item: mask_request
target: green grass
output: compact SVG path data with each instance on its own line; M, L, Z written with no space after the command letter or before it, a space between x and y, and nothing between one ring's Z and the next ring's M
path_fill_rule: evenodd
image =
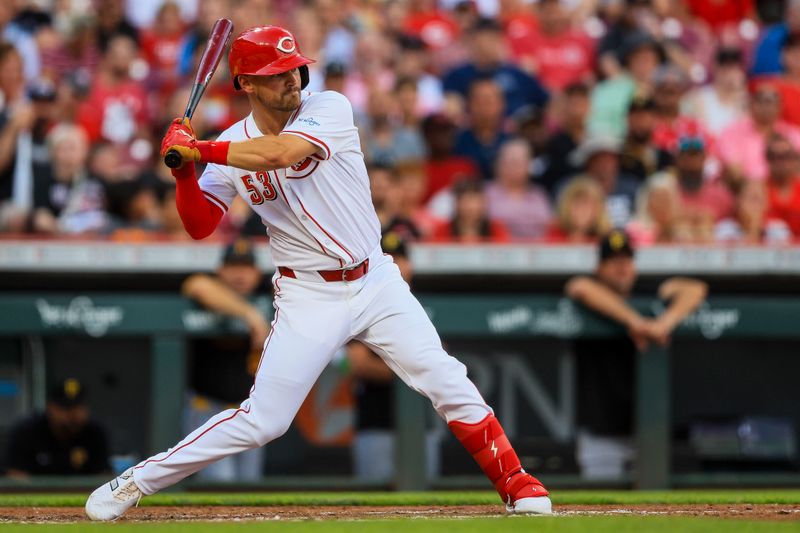
M423 505L431 506L500 504L497 494L489 491L455 492L444 491L438 492L262 492L236 493L163 493L144 498L141 502L142 506L221 505L239 506L328 505L375 505L398 506ZM621 505L644 504L730 504L741 503L764 504L789 504L800 505L800 490L777 489L773 490L691 490L655 491L556 491L551 495L554 505L565 504L612 504ZM0 507L11 507L83 506L88 494L78 493L56 494L24 494L7 493L0 495Z
M75 532L112 531L116 533L184 533L206 531L221 533L277 532L284 533L392 533L396 532L433 533L452 532L481 533L525 531L540 533L555 532L559 533L676 532L686 533L723 531L728 532L779 532L800 531L800 524L787 522L753 522L734 520L711 520L699 518L633 517L600 517L548 517L533 518L513 517L487 518L464 520L407 520L346 522L295 522L227 523L223 522L207 523L128 523L96 524L78 523L74 524L20 525L2 524L2 532L7 533L40 531L51 532Z

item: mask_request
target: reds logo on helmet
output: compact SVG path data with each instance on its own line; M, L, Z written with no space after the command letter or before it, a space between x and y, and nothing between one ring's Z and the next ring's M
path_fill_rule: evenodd
M301 88L305 88L309 80L309 73L307 65L315 61L302 55L298 44L294 36L286 29L276 26L262 26L245 30L232 42L229 58L229 66L235 90L241 89L237 76L242 75L268 76L280 74L297 68L300 72L301 82Z
M277 44L276 48L281 51L287 53L287 54L292 53L296 50L296 45L293 37L289 36L285 36L280 39Z

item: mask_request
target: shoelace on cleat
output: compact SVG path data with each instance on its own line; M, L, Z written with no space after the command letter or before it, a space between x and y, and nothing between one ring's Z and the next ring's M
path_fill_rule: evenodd
M142 497L141 492L133 481L131 481L123 486L121 486L116 490L114 495L114 499L121 502L124 502L130 499L130 498L138 495L137 503L136 504L137 506Z

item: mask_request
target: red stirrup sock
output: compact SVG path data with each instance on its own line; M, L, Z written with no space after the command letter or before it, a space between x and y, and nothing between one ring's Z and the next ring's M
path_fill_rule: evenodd
M524 471L517 455L505 434L499 421L490 413L482 421L475 424L468 424L456 421L448 423L449 428L472 456L493 484L501 498L508 504L513 503L519 497L532 497L545 496L549 494L542 484L534 477ZM530 490L522 491L530 486Z

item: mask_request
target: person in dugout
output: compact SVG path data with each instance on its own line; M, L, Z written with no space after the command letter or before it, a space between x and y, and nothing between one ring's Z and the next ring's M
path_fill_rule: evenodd
M8 476L18 478L40 475L94 475L110 473L108 440L105 430L98 424L91 420L85 387L77 379L68 378L56 382L49 391L45 410L17 423L10 432L6 463Z
M659 285L656 296L663 302L663 310L655 317L644 316L629 303L633 294L641 294L637 282L638 277L630 238L623 230L613 230L600 241L598 263L593 275L572 277L565 286L566 295L588 308L622 325L628 335L605 339L592 338L576 339L573 344L577 367L577 426L576 458L584 479L617 480L633 467L636 458L631 440L634 412L635 364L637 351L646 351L651 344L665 345L669 343L673 332L684 319L702 304L707 294L707 286L703 281L682 277L668 278Z

